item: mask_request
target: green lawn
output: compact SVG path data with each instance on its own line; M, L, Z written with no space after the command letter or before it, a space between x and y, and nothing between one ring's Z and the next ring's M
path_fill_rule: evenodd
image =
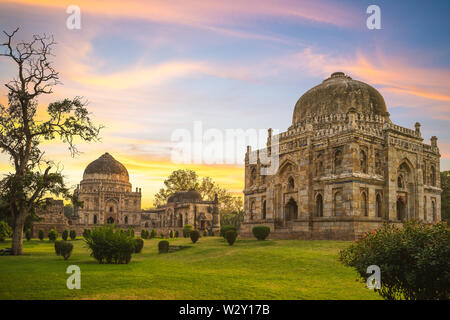
M356 281L357 275L355 271L340 264L337 259L339 250L348 246L350 242L332 241L269 240L264 241L250 240L237 240L234 246L228 246L221 237L205 237L193 245L189 239L180 239L170 240L174 244L190 245L190 248L167 254L158 254L157 247L158 239L146 240L142 253L134 255L129 265L100 265L91 257L82 239L74 241L74 249L71 257L66 262L54 253L53 243L38 240L24 241L24 256L0 256L0 299L380 299L379 295L366 288L364 283ZM81 269L81 290L69 290L66 286L66 267L73 264L78 265ZM2 242L0 248L8 247L10 242Z

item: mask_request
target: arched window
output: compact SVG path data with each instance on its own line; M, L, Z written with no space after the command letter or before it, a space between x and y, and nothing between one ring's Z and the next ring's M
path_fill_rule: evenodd
M316 198L316 216L318 217L322 217L323 215L323 199L321 194L318 194Z
M94 215L93 219L93 223L96 224L97 224L98 220L97 222L97 215Z
M427 178L426 180L427 176L426 163L424 160L423 165L423 171L422 169L423 177L423 184L427 184Z
M255 201L253 201L251 202L250 211L250 218L252 221L255 217L256 211L255 213L256 209L256 205Z
M379 194L377 194L376 199L376 216L378 217L382 217L382 202L381 195Z
M293 177L289 177L288 182L288 184L289 190L293 190L295 186L294 178Z
M336 150L334 154L334 171L335 173L339 173L341 169L342 165L342 157L343 159L342 151L340 150Z
M423 203L424 211L424 220L427 221L428 221L427 212L427 199L425 195L424 197L424 205Z
M342 193L339 191L338 191L334 194L333 203L333 212L335 216L340 216L343 214L342 210L343 204Z
M320 153L317 155L316 164L317 166L316 175L319 176L323 174L323 158L322 153Z
M256 169L254 166L251 170L250 180L250 184L252 185L256 183L257 176Z
M124 218L124 224L128 224L128 218L126 215Z
M262 219L266 219L266 200L263 201L262 212Z
M109 212L113 212L113 207L111 205L109 208Z
M430 182L432 186L436 186L436 171L434 166L431 166L430 171L431 171L430 174L430 180L431 180Z
M361 150L360 153L360 171L363 173L367 173L367 156L365 151L363 150Z
M360 206L361 212L359 213L363 216L367 216L368 215L367 208L367 197L365 192L362 192L360 198Z
M404 185L403 176L401 175L399 175L397 181L398 188L402 188L406 187Z
M436 205L435 201L432 201L432 216L433 222L436 222L437 220L436 209Z

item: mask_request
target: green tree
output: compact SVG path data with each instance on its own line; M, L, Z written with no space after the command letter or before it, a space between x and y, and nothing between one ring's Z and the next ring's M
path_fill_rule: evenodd
M59 83L59 74L54 69L50 60L53 54L52 49L55 43L53 37L47 36L34 35L31 41L15 43L14 35L18 32L18 28L11 33L4 32L6 40L1 47L0 56L6 57L17 68L17 75L9 82L5 84L8 91L8 102L6 106L0 104L0 151L9 155L13 171L9 173L0 181L0 195L10 206L10 212L13 226L12 249L14 255L22 255L23 232L25 221L30 214L34 214L37 208L43 203L46 196L51 195L58 197L71 198L69 190L65 185L59 168L51 161L44 158L44 153L40 148L40 144L46 140L58 139L67 144L72 157L79 152L74 144L75 138L84 141L93 141L98 140L98 135L101 128L96 126L91 122L86 105L79 97L50 103L47 108L47 119L37 121L38 97L52 93L52 88Z
M68 217L72 216L73 212L73 205L70 203L64 205L64 214L66 218L70 218Z
M450 220L450 170L446 171L444 171L440 173L440 179L442 192L441 195L441 211L442 219L449 220Z

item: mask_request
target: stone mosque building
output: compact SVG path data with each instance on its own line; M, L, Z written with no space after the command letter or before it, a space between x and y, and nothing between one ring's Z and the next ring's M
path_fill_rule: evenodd
M129 175L125 166L113 158L109 153L105 153L96 160L92 162L85 168L82 180L75 190L75 194L78 198L83 203L82 207L75 206L72 221L73 224L85 226L112 223L125 226L130 225L139 225L141 220L141 189L137 187L134 193L132 190L132 186L129 180Z
M217 198L213 201L203 201L201 196L196 190L181 191L169 197L167 204L152 210L141 210L141 188L137 188L133 192L128 172L125 166L107 152L96 160L92 162L85 168L82 180L75 190L75 194L80 202L83 202L83 206L75 206L73 215L69 221L71 228L75 228L79 234L85 229L109 223L122 228L132 228L139 233L142 228L157 229L159 233L177 229L182 230L185 224L190 224L200 230L218 230L220 223Z
M375 229L385 222L399 224L406 219L417 219L428 222L441 221L440 178L440 154L437 145L437 138L433 136L429 144L424 143L420 129L420 124L416 122L414 130L392 124L383 96L370 85L353 79L341 72L336 72L301 96L294 108L292 124L287 131L273 137L270 128L266 148L254 151L248 147L245 159L245 221L241 228L241 235L251 235L252 226L265 225L271 227L272 237L286 238L354 240L364 232ZM263 176L261 169L270 165L262 160L262 155L274 156L272 152L278 153L279 166L275 174Z

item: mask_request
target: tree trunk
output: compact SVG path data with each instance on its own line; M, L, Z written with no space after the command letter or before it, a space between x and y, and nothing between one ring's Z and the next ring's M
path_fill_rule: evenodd
M12 241L12 249L13 255L22 255L23 239L23 231L25 220L26 215L24 213L20 212L14 220L14 225Z

